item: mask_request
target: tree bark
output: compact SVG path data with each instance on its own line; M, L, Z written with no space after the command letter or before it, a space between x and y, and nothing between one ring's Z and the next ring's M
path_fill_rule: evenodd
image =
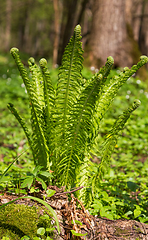
M76 25L81 23L84 12L86 8L86 6L89 1L90 0L83 0L81 4L81 8L77 18L77 22Z
M91 63L95 66L99 67L106 62L107 57L111 55L115 61L115 66L130 66L132 63L132 59L130 55L131 47L128 41L127 36L126 26L125 13L125 1L123 0L117 1L119 0L110 0L106 1L102 0L94 0L93 8L92 21L92 25L90 39L90 49L91 47L90 57Z
M55 33L53 47L53 67L55 67L57 63L58 55L59 38L59 33L60 35L59 30L60 30L59 27L60 29L59 23L60 19L59 18L60 13L59 12L59 4L58 0L53 0L54 14L54 31Z
M28 18L29 8L30 0L25 0L27 1L23 2L24 4L23 9L22 7L21 12L19 16L18 32L18 39L19 39L18 43L19 49L23 50L21 51L26 51L26 39L25 32L28 21L27 22Z
M148 12L148 0L126 0L126 20L130 28L133 35L133 39L137 44L137 46L138 48L135 47L135 51L134 56L137 56L134 62L134 63L138 61L136 60L139 60L139 55L148 55ZM147 76L146 71L143 70L146 68L143 68L139 70L139 74L141 71L143 79L147 79ZM148 67L147 64L146 67ZM139 54L138 52L139 50Z
M148 28L147 30L148 22L148 2L147 0L143 0L142 2L142 6L140 20L139 34L138 41L139 47L142 53L143 54L148 55Z
M12 2L11 0L7 0L6 3L6 22L5 37L5 51L8 51L10 47L11 31L11 14Z
M69 40L73 33L75 20L75 17L77 9L78 0L72 1L74 0L68 0L70 1L64 0L63 3L63 16L61 28L61 32L60 39L61 39L59 48L58 59L58 64L61 65L62 57L64 50L66 46L69 41ZM66 21L66 25L65 23Z

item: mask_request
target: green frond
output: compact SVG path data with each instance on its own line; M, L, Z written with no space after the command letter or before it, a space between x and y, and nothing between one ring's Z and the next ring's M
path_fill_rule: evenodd
M140 58L140 60L137 64L137 70L143 66L147 63L148 63L148 57L144 55L143 54Z
M109 56L107 59L106 64L105 62L105 67L104 65L101 69L100 67L99 74L102 74L103 78L102 85L101 87L103 87L105 84L107 78L114 63L114 60L112 56Z
M31 82L29 78L26 70L23 64L20 59L19 54L19 50L16 48L12 48L10 51L10 52L14 59L19 71L25 85L27 92L29 96L30 103L33 103L31 102L32 98L32 93L36 92L35 91L32 86Z
M51 120L49 120L50 118L51 112L53 112L54 103L55 99L55 94L51 81L50 77L50 73L48 69L47 68L47 63L46 59L44 59L42 58L39 63L40 63L40 65L42 72L43 76L44 92L44 100L46 112L47 120L48 118L47 122Z
M91 170L94 164L94 163L90 161L90 154L89 156L85 157L82 164L81 165L76 174L76 185L77 187L82 186L84 187L77 192L76 193L76 197L81 201L82 201L85 206L86 207L91 204L92 200L92 188L90 180L90 168Z
M81 200L87 210L89 208L93 200L92 195L92 187L91 186L89 187L85 187L80 198L79 196L80 201Z
M44 107L43 90L43 79L42 74L40 70L40 69L35 62L34 58L32 57L30 57L28 61L29 67L29 69L31 73L32 79L30 80L32 85L32 87L34 90L35 91L37 100L41 107Z
M148 62L148 57L144 56L142 56L136 66L134 64L130 70L128 67L126 67L122 70L124 71L120 73L119 76L116 76L111 79L109 84L103 86L102 93L96 105L96 113L94 116L94 124L96 127L95 132L93 138L95 139L97 136L98 131L100 123L100 122L104 116L110 105L114 99L118 91L122 86L133 74L137 72L137 70Z
M43 123L41 118L38 118L37 114L36 113L35 109L32 105L31 114L31 119L32 133L33 147L34 154L36 159L35 160L38 166L39 165L44 167L44 169L50 168L49 167L49 150L47 144L46 136L44 132L44 128Z
M113 126L106 138L104 142L101 147L101 162L98 168L98 169L97 173L93 176L93 185L97 187L97 183L102 176L105 172L105 171L108 166L110 160L111 154L112 154L116 144L117 144L117 138L118 138L121 131L122 130L123 130L125 124L133 111L137 109L138 106L139 108L140 102L139 100L135 100L131 107L130 107L121 114L116 121Z
M38 96L36 92L36 87L37 89L36 83L38 80L36 81L35 77L36 75L35 67L31 67L31 70L33 74L33 78L34 82L29 79L27 72L23 64L20 59L19 54L19 50L16 48L12 48L10 51L15 61L21 76L25 85L27 91L28 97L29 95L29 100L31 108L35 109L38 116L41 116L42 114L42 107L40 106ZM30 65L33 64L30 60L29 63ZM31 83L33 82L33 84Z
M101 68L99 72L94 76L84 90L81 91L81 94L77 100L77 102L73 104L72 109L69 113L69 120L66 125L67 129L65 133L65 138L63 144L65 150L64 154L60 156L60 160L57 165L59 176L65 176L60 180L66 185L71 182L73 178L75 178L77 170L82 163L82 159L84 159L84 153L88 144L90 140L89 138L93 128L92 121L93 114L95 107L96 102L99 97L100 91L102 86L106 80L106 78L110 71L114 61L112 57L108 57L105 67Z
M11 111L11 112L16 118L20 124L23 129L26 136L28 140L28 142L32 150L32 143L31 134L28 128L27 127L25 122L20 115L12 103L11 103L7 104L8 109Z
M77 170L81 164L82 159L84 159L84 154L88 136L91 126L91 118L94 106L95 105L93 105L97 96L96 95L99 83L102 79L102 75L97 75L96 73L96 75L92 80L92 81L83 92L77 102L73 107L72 111L69 115L69 121L67 124L67 131L65 134L65 139L63 143L63 144L65 151L60 160L57 166L58 168L59 177L60 177L62 173L62 179L59 181L63 181L65 185L70 184L75 178Z
M55 114L55 119L57 123L56 127L56 131L57 137L64 141L65 137L66 128L66 124L69 119L69 113L74 102L76 102L77 96L79 95L81 80L82 78L81 71L83 67L82 65L83 59L82 55L83 53L81 40L81 28L79 25L75 28L73 37L70 40L65 50L62 60L62 65L59 70L58 86L57 87L55 105L56 109Z
M55 92L53 87L52 84L50 77L50 73L48 69L47 68L47 63L46 59L42 58L39 62L41 70L42 70L43 79L43 83L44 87L43 86L44 96L44 102L45 106L44 110L45 126L45 132L48 146L49 150L49 153L52 154L52 143L54 136L54 123L53 125L54 120L53 118L55 99Z
M46 141L45 134L44 136L43 126L45 125L43 115L43 109L41 105L39 104L37 92L36 94L34 87L35 84L32 85L31 80L28 78L26 69L25 68L20 59L19 54L19 50L16 48L12 48L10 52L14 58L18 68L21 76L26 87L27 93L28 93L31 111L31 122L32 132L33 150L35 158L37 158L33 160L39 164L39 165L44 166L45 170L49 164L48 147ZM34 72L33 75L34 76L35 75Z

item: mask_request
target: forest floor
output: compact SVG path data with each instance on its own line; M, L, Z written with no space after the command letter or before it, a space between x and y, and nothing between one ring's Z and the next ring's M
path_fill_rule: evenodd
M60 189L54 186L49 186L50 189L56 190L56 192L51 198L46 198L46 202L54 209L58 217L59 222L60 226L60 236L55 229L54 240L61 240L65 239L66 240L72 239L79 240L77 239L94 240L148 240L148 224L138 222L134 220L120 219L116 220L112 220L102 217L90 215L88 210L86 210L80 201L74 197L74 196L71 192L71 201L68 200L67 192L63 192L63 189ZM5 193L4 195L0 195L0 199L1 205L15 199L19 196L12 195ZM41 207L40 203L36 203L30 199L20 199L15 202L17 204L22 204L30 206L36 206ZM43 198L44 190L42 193L41 190L37 197ZM78 236L72 235L71 230L74 230ZM41 216L43 214L41 210L40 212Z

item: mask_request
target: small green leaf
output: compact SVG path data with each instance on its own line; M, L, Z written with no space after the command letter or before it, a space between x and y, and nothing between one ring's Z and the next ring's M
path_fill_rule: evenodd
M25 236L22 237L21 240L29 240L31 238L29 237L25 235Z
M126 216L133 214L133 212L131 211L127 211L129 212L125 213Z
M34 170L33 171L33 175L36 176L40 173L40 170L44 167L40 166L36 166Z
M46 228L46 231L49 232L56 230L54 229L56 228Z
M38 187L37 190L35 187L31 187L30 189L30 193L39 192L39 191Z
M77 220L75 220L75 223L81 225L82 227L82 222L81 222ZM74 224L73 220L72 219L72 224Z
M39 218L43 219L48 220L49 220L49 215L45 214Z
M102 208L102 204L99 202L97 203L92 205L93 208L97 210L100 210Z
M134 217L136 218L141 214L141 210L136 208L134 211Z
M30 188L32 184L34 179L33 176L29 176L31 177L27 177L23 182L21 185L21 188L25 188L26 187Z
M101 193L104 199L108 199L108 195L107 192L104 191L102 192Z
M84 234L78 233L76 231L72 230L71 229L72 234L76 236L86 236L87 234L88 233Z
M51 239L48 235L46 239L47 240L54 240L52 239Z
M36 177L36 180L40 182L44 190L48 189L47 188L47 186L43 179L42 179L38 177Z
M37 234L41 235L41 236L45 234L45 228L42 227L37 230Z
M40 175L47 177L47 178L52 177L52 174L46 171L42 171L41 170Z
M125 204L124 203L120 201L116 201L115 204L117 205L124 206Z
M55 190L49 189L45 192L47 193L47 197L49 197L53 196L56 192Z

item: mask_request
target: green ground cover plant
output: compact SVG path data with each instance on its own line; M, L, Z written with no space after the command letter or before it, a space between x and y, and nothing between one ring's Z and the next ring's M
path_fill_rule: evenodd
M27 151L11 168L1 183L1 191L6 189L12 192L20 193L27 190L21 187L25 182L25 178L33 179L29 171L33 172L34 166L43 166L45 172L53 171L53 176L52 181L59 186L66 184L68 189L78 186L85 186L77 196L82 199L85 204L92 214L103 216L112 219L126 218L129 219L135 219L142 222L148 222L148 204L147 200L148 196L148 187L147 183L148 171L148 162L147 158L148 148L148 135L147 137L148 124L146 116L147 112L147 84L132 76L141 66L147 62L147 57L142 57L139 63L130 69L126 68L122 71L116 70L111 70L113 63L113 59L109 58L105 66L94 74L86 69L82 69L82 53L79 28L76 28L73 38L71 39L63 57L63 64L59 71L59 78L56 74L58 70L51 74L50 79L45 59L40 61L40 68L35 63L32 57L29 62L32 78L27 68L21 65L19 70L23 78L27 76L27 80L29 85L28 91L30 95L39 93L33 91L32 79L39 80L41 89L41 95L37 96L33 95L29 98L25 91L25 79L23 84L20 76L14 66L11 58L7 76L3 76L0 82L3 102L0 103L1 113L1 141L2 145L1 150L2 157L1 166L1 175L16 156L21 153L20 143L23 139L23 149ZM19 113L24 119L29 132L29 137L35 140L40 137L42 131L46 145L44 149L46 152L47 159L39 161L42 151L39 153L39 157L31 153L37 154L34 147L33 152L29 151L25 138L25 135L15 119L6 110L6 104L10 102L17 106ZM37 118L40 112L42 118L38 120L39 126L42 128L38 137L34 136L36 131L32 106L27 103L32 102L37 110ZM12 49L11 51L18 65L22 64L16 49ZM130 116L130 114L139 104L138 100L133 106L134 99L139 99L142 103L140 107ZM7 148L4 144L13 145L13 149ZM52 108L47 98L48 93L50 97ZM34 181L30 184L30 188L33 188ZM15 78L10 72L16 72ZM17 85L18 91L12 91ZM106 151L106 146L111 146L111 148ZM13 112L13 107L10 103L9 106ZM74 142L73 149L70 144ZM50 95L46 90L51 90ZM105 93L111 93L107 97ZM49 105L50 112L47 111ZM7 80L11 77L11 81ZM34 158L32 162L32 154Z

